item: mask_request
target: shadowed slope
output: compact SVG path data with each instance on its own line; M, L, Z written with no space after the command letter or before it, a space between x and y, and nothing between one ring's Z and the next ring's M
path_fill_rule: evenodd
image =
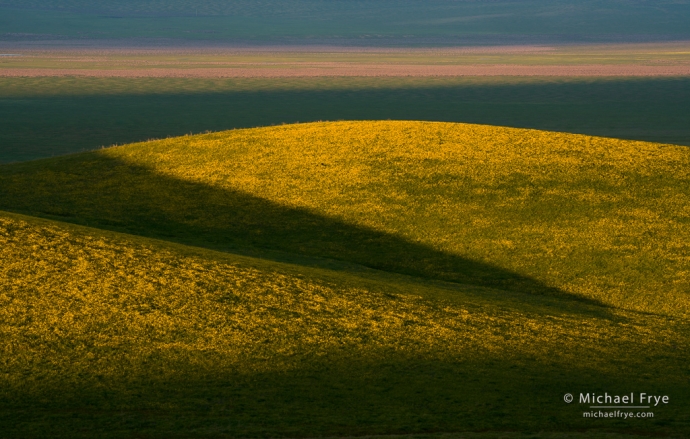
M308 263L302 256L333 259L357 264L376 269L477 286L534 294L564 294L557 289L505 269L443 252L422 244L410 242L394 235L351 224L301 208L292 208L245 193L172 178L100 153L90 153L10 168L0 179L0 203L4 209L102 228L220 250L247 252L264 257ZM338 266L327 261L314 260L310 263Z

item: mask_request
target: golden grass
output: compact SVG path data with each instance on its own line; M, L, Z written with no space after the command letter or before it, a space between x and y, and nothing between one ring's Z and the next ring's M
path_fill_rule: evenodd
M17 436L60 436L71 430L93 434L111 421L110 437L130 437L133 431L159 437L306 436L503 430L563 432L573 430L632 432L687 433L688 276L689 152L683 147L476 125L387 121L322 123L233 131L148 142L59 158L0 167L0 206L54 220L0 212L0 379L6 415L0 423ZM670 395L673 403L657 411L656 420L595 424L581 418L581 408L562 403L564 392L656 392ZM122 411L136 420L112 421ZM100 421L89 431L89 415Z
M601 375L633 373L643 358L655 358L655 376L682 377L685 367L668 354L687 342L687 336L673 319L619 311L609 315L593 306L573 305L566 313L554 306L555 300L496 296L498 291L419 281L412 278L373 272L358 275L236 256L5 213L0 218L0 276L2 283L0 315L3 359L3 388L30 394L39 393L48 385L64 385L71 380L114 378L121 379L153 375L169 378L191 373L189 368L206 371L222 370L248 374L296 370L321 357L378 361L390 355L446 362L500 360L518 363L528 359L566 370L581 367Z
M345 122L310 124L228 132L170 139L103 150L101 154L170 178L246 193L285 206L303 209L350 224L398 236L440 251L490 263L534 278L571 293L625 309L688 316L689 309L690 273L688 266L690 250L690 156L688 148L567 134L474 125L408 122ZM173 216L196 210L182 199L172 202L166 214ZM193 221L207 227L214 226L215 218L198 216Z
M19 375L4 377L27 386L23 371L49 359L56 379L67 376L63 372L114 375L136 372L122 366L135 364L155 352L174 359L188 356L210 368L225 367L245 373L298 368L305 357L335 355L375 358L391 351L440 359L500 357L515 359L523 356L567 366L591 350L605 349L607 357L632 358L639 352L663 352L685 341L684 335L676 333L670 319L618 312L616 320L593 306L573 306L568 313L554 308L544 313L555 301L496 296L497 291L441 283L431 284L403 276L391 277L375 272L355 274L292 265L210 251L3 213L0 221L2 308L4 365ZM607 372L608 360L591 357L588 366ZM616 338L618 346L597 347L598 340ZM55 345L72 344L73 349L54 351ZM644 326L621 323L620 319L644 322ZM175 368L158 372L175 374ZM204 353L215 353L204 360ZM568 350L559 349L564 342Z

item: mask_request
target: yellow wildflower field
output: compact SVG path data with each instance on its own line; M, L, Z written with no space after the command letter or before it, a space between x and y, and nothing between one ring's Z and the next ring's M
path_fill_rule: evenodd
M589 427L574 410L557 400L561 392L582 385L622 388L631 381L662 388L680 403L663 411L665 421L675 428L684 420L682 394L688 389L683 347L688 343L687 325L673 319L616 310L607 312L594 305L571 303L566 309L553 298L502 297L499 291L439 283L369 271L360 274L260 260L5 213L0 216L0 245L2 380L6 431L26 432L38 424L48 436L58 435L85 413L102 421L125 413L138 432L154 420L158 428L153 435L163 437L195 420L195 409L212 413L202 417L209 432L221 428L222 436L304 433L343 434L400 431L405 424L408 432L472 430L534 428L547 413L549 431ZM454 411L470 413L478 402L488 409L463 418L451 415ZM435 407L431 414L418 413L418 397ZM112 437L126 437L124 426L116 422ZM288 423L280 409L293 413ZM263 394L268 403L256 400L255 393ZM650 425L638 423L636 429L650 430ZM236 428L227 427L226 420L238 423ZM309 419L312 424L291 426ZM652 424L653 430L669 430Z
M297 124L173 138L0 167L0 326L2 349L2 429L16 436L74 436L131 437L134 433L156 437L275 437L518 431L583 432L582 437L606 437L605 433L688 434L688 347L690 208L690 152L684 147L530 130L448 123L384 121ZM563 402L564 393L663 393L673 402L656 410L654 419L613 419L605 424L582 417L583 406Z
M209 247L257 248L354 262L366 266L425 277L495 287L511 282L514 289L580 298L619 308L679 316L688 316L690 233L690 155L685 147L530 130L463 124L384 121L317 123L242 130L167 139L0 168L1 208Z
M612 306L688 316L690 233L690 155L687 148L537 131L456 124L402 122L346 123L313 124L258 130L247 130L155 142L142 149L135 146L107 150L107 156L150 169L161 175L225 190L241 191L292 208L303 209L367 229L379 231L447 253L494 264L534 278L572 294L595 299ZM654 268L652 276L643 272Z

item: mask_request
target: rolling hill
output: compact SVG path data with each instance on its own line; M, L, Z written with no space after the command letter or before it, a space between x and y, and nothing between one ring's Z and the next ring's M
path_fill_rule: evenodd
M135 437L284 437L477 432L476 437L498 437L498 432L536 432L529 437L617 437L636 433L678 437L688 434L688 246L690 242L689 151L684 147L531 130L448 123L382 121L315 123L238 130L158 140L49 159L0 166L0 326L3 354L0 429L16 437ZM654 419L586 419L583 404L563 402L564 393L642 393L669 395L671 403L654 409Z

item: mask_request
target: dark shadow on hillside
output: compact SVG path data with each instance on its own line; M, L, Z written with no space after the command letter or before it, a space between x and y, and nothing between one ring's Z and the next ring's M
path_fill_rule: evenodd
M332 437L465 431L595 431L599 427L581 414L587 405L562 403L563 392L587 391L625 394L631 386L657 389L680 403L663 407L663 422L642 422L634 426L636 432L651 434L690 432L686 420L688 383L680 377L664 376L652 363L640 361L639 374L616 373L617 368L604 371L574 364L569 368L524 359L516 361L485 356L452 362L425 358L408 358L392 352L380 361L331 358L306 361L297 369L245 375L218 366L215 370L200 370L199 366L179 360L174 364L179 376L165 378L155 373L167 353L162 351L161 359L151 358L125 378L98 378L98 371L81 375L76 384L68 385L49 381L35 393L9 390L1 403L0 428L10 437L148 437L206 437L211 438L264 437ZM631 429L630 420L612 419L601 428L622 432ZM524 439L552 437L540 434L519 436Z
M284 254L296 255L290 262L301 263L300 256L333 259L389 272L526 294L555 296L569 299L562 306L567 310L578 302L604 306L599 302L570 294L505 269L444 252L388 234L319 215L304 209L287 207L242 192L225 190L163 176L143 167L134 166L98 153L64 157L50 161L4 166L0 170L0 210L54 218L69 222L224 251L253 249L256 256L276 260L271 251L284 252L278 260L286 261Z
M73 95L0 99L0 162L20 161L92 149L112 145L199 132L323 120L383 120L387 119L462 122L549 130L639 140L690 145L690 78L629 78L513 80L474 80L459 78L346 78L280 79L234 84L231 80L214 82L219 91L156 93L157 84L168 84L164 79L149 80L152 85L144 86L135 80L119 82L122 94L83 96ZM128 88L151 87L147 94L128 92ZM87 88L93 83L86 81L80 87ZM262 83L274 89L261 90Z

